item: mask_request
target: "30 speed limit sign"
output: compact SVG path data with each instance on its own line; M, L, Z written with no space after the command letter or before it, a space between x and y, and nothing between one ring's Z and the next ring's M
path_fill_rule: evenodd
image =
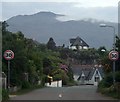
M14 52L11 50L6 50L4 53L4 57L6 60L10 60L14 58Z
M113 61L114 61L118 60L119 56L119 53L116 51L111 51L109 54L109 59Z

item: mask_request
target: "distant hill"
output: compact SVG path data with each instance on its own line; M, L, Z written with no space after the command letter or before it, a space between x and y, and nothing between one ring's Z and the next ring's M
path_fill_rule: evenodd
M9 24L8 30L13 32L22 31L25 35L26 37L35 39L36 40L42 43L47 43L48 39L52 36L56 43L56 44L60 46L60 45L65 44L67 47L69 44L69 39L71 38L75 38L78 36L80 36L90 47L94 47L97 48L101 46L105 46L108 48L112 48L113 38L113 32L111 28L101 28L100 29L99 24L104 23L115 26L117 32L117 25L116 23L104 22L97 22L99 21L92 22L88 20L87 21L83 20L78 20L62 21L55 19L60 16L66 16L64 15L57 14L50 12L38 12L38 13L31 15L21 15L15 16L7 20L8 26Z

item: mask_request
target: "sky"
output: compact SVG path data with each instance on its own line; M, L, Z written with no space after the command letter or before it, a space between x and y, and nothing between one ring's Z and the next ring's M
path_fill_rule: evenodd
M59 14L67 15L57 19L65 21L68 20L77 20L86 19L86 20L91 18L94 19L105 21L116 22L118 21L118 4L119 0L65 0L67 1L63 0L2 0L2 2L0 4L1 9L0 10L0 20L6 20L14 16L21 15L29 15L42 11L50 11Z

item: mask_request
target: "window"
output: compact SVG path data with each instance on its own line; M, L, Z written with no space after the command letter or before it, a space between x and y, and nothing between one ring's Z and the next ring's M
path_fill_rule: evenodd
M95 82L99 82L100 80L99 76L95 76Z

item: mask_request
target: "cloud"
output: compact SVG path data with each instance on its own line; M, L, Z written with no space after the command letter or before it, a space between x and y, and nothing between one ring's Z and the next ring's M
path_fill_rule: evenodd
M72 7L74 8L71 7L67 12L66 10L62 12L68 15L67 16L67 17L62 17L60 18L63 19L67 20L67 19L68 16L68 21L69 20L71 19L71 20L75 19L74 20L76 19L79 20L83 19L87 19L91 18L96 19L102 21L100 20L105 21L117 22L118 18L118 8L116 7L88 7L90 8L82 7L78 7L80 8Z
M2 3L0 1L0 21L2 18Z
M84 0L79 2L78 1L75 5L74 3L74 7L87 7L85 8L90 7L107 7L112 6L117 7L118 5L119 0Z
M68 2L66 3L70 2L75 3L76 2L75 8L76 7L100 7L113 6L117 6L119 1L120 0L2 0L2 2L58 2L59 3L64 2L62 3Z
M117 17L118 13L117 11L117 7L83 7L82 5L84 4L81 2L82 3L78 2L80 3L71 2L65 3L61 2L57 3L59 2L38 2L40 3L36 2L4 2L3 5L3 19L5 20L11 17L18 15L28 15L36 13L42 11L49 11L59 14L67 15L63 18L64 17L58 19L64 19L65 20L74 19L81 20L79 19L90 18L95 18L95 19L108 21L117 22ZM75 7L76 4L77 6L77 4L82 6L81 7L79 6L80 7ZM84 0L86 1L88 0Z

